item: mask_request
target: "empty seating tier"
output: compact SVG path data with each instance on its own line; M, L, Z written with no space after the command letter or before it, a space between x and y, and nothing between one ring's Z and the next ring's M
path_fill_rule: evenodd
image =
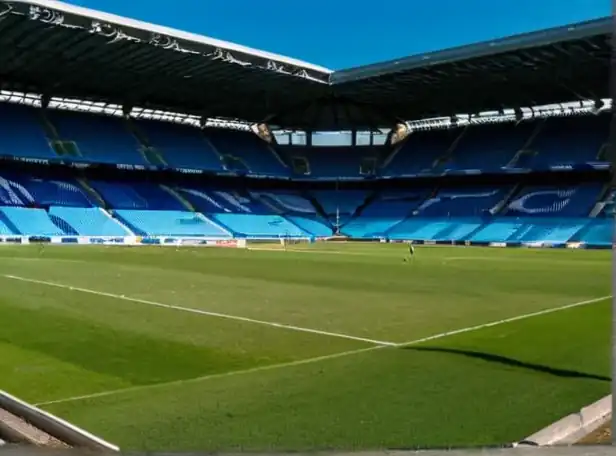
M144 236L195 236L225 238L230 237L230 234L198 213L182 211L158 210L130 210L122 209L113 212L115 216L132 230L136 234Z

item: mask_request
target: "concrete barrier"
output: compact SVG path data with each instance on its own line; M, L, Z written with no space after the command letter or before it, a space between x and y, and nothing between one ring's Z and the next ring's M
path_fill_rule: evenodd
M51 414L29 404L3 391L0 391L0 407L13 414L23 419L29 423L61 441L73 447L83 448L95 451L112 452L119 452L119 447L105 441Z
M609 421L612 414L611 403L611 394L583 408L577 413L570 414L519 442L518 445L542 446L560 444L573 444L594 431Z

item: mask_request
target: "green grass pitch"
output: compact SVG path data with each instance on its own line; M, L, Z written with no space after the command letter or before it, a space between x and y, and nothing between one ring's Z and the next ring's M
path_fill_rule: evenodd
M404 245L347 244L294 247L292 251L191 248L45 247L0 247L0 387L129 450L277 450L402 448L489 445L515 441L609 393L610 299L598 299L610 295L610 251L485 249L419 247L414 261L403 262L407 249ZM378 342L410 345L390 346Z

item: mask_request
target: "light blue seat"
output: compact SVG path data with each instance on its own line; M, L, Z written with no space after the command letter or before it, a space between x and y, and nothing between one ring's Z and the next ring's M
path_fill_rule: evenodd
M544 241L549 242L567 242L571 240L575 234L583 228L586 223L585 221L580 222L561 223L552 227L544 236Z
M62 221L70 227L79 235L88 236L127 236L131 234L120 225L117 221L104 214L100 208L80 208L52 206L49 210L49 214L53 217L60 219L59 225L62 226Z
M389 230L387 234L390 239L402 239L425 240L433 240L436 235L443 230L447 229L453 223L449 220L443 220L419 219L409 218Z
M375 238L384 237L386 232L392 228L395 225L401 222L402 218L394 217L363 217L363 216L353 220L348 223L341 229L342 233L351 237L360 239L363 238Z
M54 224L45 210L19 207L1 207L0 209L7 221L14 226L18 232L25 235L38 236L60 236L66 234L64 231Z
M5 236L16 235L20 234L17 230L13 230L7 225L5 217L0 210L0 236Z
M293 215L287 217L291 222L298 226L303 230L312 235L318 237L325 237L330 236L334 233L331 227L318 218L307 216Z
M614 233L614 222L611 218L607 220L596 220L592 221L583 233L581 233L579 237L572 239L575 241L582 242L589 245L606 246L611 246Z
M485 222L479 218L474 219L454 218L450 220L451 223L444 229L433 236L431 240L440 241L464 241L469 240L471 234L478 230Z
M136 234L148 236L196 236L226 238L229 234L200 214L186 211L126 210L114 210L115 216L132 230Z
M214 220L218 222L239 236L252 237L306 237L308 234L285 218L277 215L227 214L216 214L212 216Z
M489 223L472 236L470 240L476 242L505 242L518 230L524 225L524 222L513 219L509 220L505 219L496 219L496 220L488 222Z

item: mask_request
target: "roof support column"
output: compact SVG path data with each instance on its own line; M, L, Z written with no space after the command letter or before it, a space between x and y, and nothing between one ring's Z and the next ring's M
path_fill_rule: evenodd
M41 95L41 105L42 109L47 109L49 105L51 98L51 97L49 94L45 93Z

